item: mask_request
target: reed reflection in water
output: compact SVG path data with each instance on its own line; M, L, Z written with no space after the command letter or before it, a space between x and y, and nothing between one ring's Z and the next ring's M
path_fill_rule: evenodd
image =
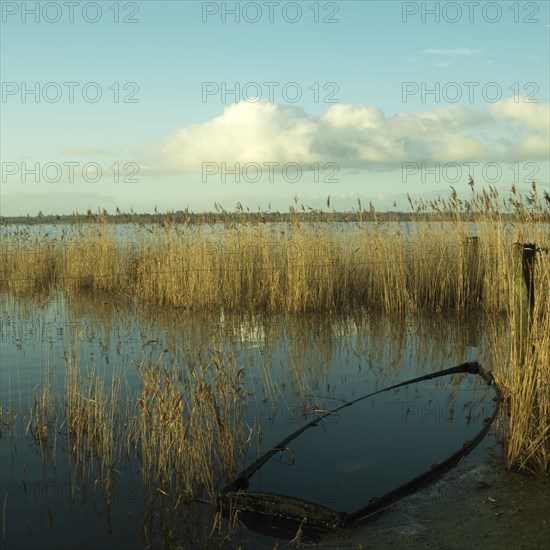
M385 386L468 360L488 361L483 318L404 317L382 320L363 311L350 315L232 315L191 313L180 310L160 309L56 294L46 301L2 296L1 309L2 370L1 375L2 415L0 449L4 514L3 535L6 547L31 546L48 540L55 547L71 546L84 532L89 546L144 545L160 546L217 545L232 531L234 537L251 537L219 514L214 506L216 492L237 472L278 441L323 411ZM450 385L448 402L457 397Z

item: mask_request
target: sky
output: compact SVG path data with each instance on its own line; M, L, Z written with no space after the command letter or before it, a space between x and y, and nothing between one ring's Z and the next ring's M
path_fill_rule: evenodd
M535 179L540 191L549 189L550 123L550 25L548 1L449 2L353 1L173 1L23 2L1 1L0 216L64 214L92 210L148 212L177 210L212 211L218 203L228 210L242 208L287 211L290 204L326 209L327 197L335 210L350 210L371 202L378 210L407 209L407 193L413 197L449 196L452 186L465 200L470 196L469 177L473 178L476 191L491 185L506 194L512 184L525 192Z

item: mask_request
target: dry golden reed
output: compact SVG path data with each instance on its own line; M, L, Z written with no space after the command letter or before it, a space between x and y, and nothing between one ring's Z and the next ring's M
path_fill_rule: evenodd
M1 251L0 285L5 290L22 296L60 290L70 295L81 292L111 296L119 302L135 300L160 306L212 311L295 312L353 312L370 310L389 315L453 311L462 315L482 311L490 318L508 316L510 329L507 334L492 334L493 369L510 405L505 451L508 467L548 472L550 461L550 353L549 252L537 253L534 313L527 344L519 351L515 332L513 243L533 243L548 249L550 240L550 197L546 192L541 199L534 184L530 193L521 196L514 187L507 198L490 187L463 200L454 192L447 198L411 201L412 221L408 224L359 208L357 224L306 222L292 206L289 223L265 223L259 215L254 223L236 223L230 215L224 223L174 224L168 218L151 226L109 225L104 219L64 229L60 238L37 237L4 229ZM142 367L143 385L141 419L130 434L134 445L142 446L145 464L152 464L160 456L155 476L168 477L191 455L193 464L212 462L226 465L235 444L226 422L236 422L232 407L239 394L236 377L215 362L206 382L199 377L191 392L186 386L193 375L190 371L184 378L159 366ZM88 426L87 441L95 440L94 425L111 421L99 417L94 402L100 397L104 402L117 392L94 384L72 394L69 426L78 447L81 435L75 427L82 421ZM191 444L187 434L206 427L211 439ZM206 472L201 478L201 486L213 489ZM221 382L233 384L234 390L225 395ZM68 386L82 387L83 381L75 378ZM44 422L37 416L37 435ZM192 483L188 484L189 493L196 492ZM163 410L167 401L173 408Z
M137 402L136 411L130 421L128 436L129 446L138 450L146 478L158 480L164 487L176 487L180 495L185 494L187 499L206 498L215 503L220 483L226 483L235 474L249 442L250 432L242 415L247 398L241 378L242 369L238 369L234 361L218 352L212 352L210 359L195 365L188 365L182 370L160 364L143 363L138 366L141 389Z
M370 221L353 224L305 223L296 213L289 224L178 224L164 221L151 227L136 228L129 225L110 225L103 221L81 224L65 230L60 238L22 238L8 231L3 241L0 285L15 293L25 294L60 289L68 293L100 293L115 296L118 301L137 298L143 302L198 310L279 312L334 311L348 312L363 308L389 313L454 310L465 311L481 307L490 314L507 312L512 264L510 249L514 240L548 239L546 223L537 221L549 216L534 191L529 209L518 198L512 203L503 201L494 189L473 196L469 201L460 201L454 193L450 199L411 203L419 222L378 221L374 208L368 213Z
M109 499L111 483L117 471L117 464L129 458L139 464L144 481L178 502L198 500L215 503L218 491L242 468L247 449L253 438L253 428L248 426L244 414L248 397L242 381L243 369L238 368L233 357L212 350L210 357L196 364L188 364L182 367L166 366L159 362L144 362L137 365L139 390L120 392L124 376L117 368L113 371L111 383L107 384L104 375L80 363L78 349L72 350L65 369L63 392L57 396L48 376L38 387L39 393L30 409L27 433L39 446L43 459L56 460L56 440L59 434L67 451L75 481L85 482L90 479L104 487Z

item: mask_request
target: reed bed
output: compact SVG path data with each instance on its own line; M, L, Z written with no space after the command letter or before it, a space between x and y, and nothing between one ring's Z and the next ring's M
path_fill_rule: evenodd
M291 207L289 223L269 224L258 217L255 223L235 223L233 217L216 224L174 224L168 216L160 222L134 230L127 226L110 226L104 219L64 229L62 235L54 238L4 229L1 251L0 289L22 296L60 290L72 296L81 293L109 297L119 302L137 300L142 303L200 311L292 312L356 312L365 309L389 316L450 311L465 317L482 312L490 318L508 317L510 329L507 334L492 334L492 367L509 403L506 431L506 455L507 467L548 473L550 462L550 318L549 283L550 253L537 253L533 312L527 345L517 343L515 329L513 245L516 241L550 247L550 195L539 196L535 184L529 193L521 196L514 187L506 198L490 187L463 200L453 192L449 198L410 201L414 223L379 219L375 209L355 211L355 225L307 222ZM128 441L142 453L144 468L156 479L170 480L176 472L193 472L188 481L180 480L189 495L212 494L218 474L234 470L240 446L246 446L238 405L242 396L238 370L214 358L203 370L171 371L158 364L139 366L143 382L139 414L128 433ZM76 375L68 386L84 388L71 395L68 426L77 449L84 445L78 422L87 426L86 441L94 442L95 426L106 425L100 438L111 438L112 419L100 417L94 400L109 404L117 396L117 388L88 385ZM37 430L48 422L36 414ZM204 471L200 469L208 463L218 472Z
M72 353L67 362L64 383L64 413L60 424L65 427L66 441L69 454L80 471L80 477L85 478L97 469L99 478L108 484L117 459L125 453L121 445L120 424L125 419L124 408L121 407L120 394L121 377L119 372L113 371L110 385L105 379L106 377L92 369L82 372L77 353Z
M212 356L205 362L182 369L169 368L159 363L143 363L138 366L141 383L141 391L137 401L136 411L130 420L128 432L128 445L139 453L146 479L155 480L165 488L175 488L180 499L207 499L214 504L221 483L227 483L236 472L250 440L251 430L247 429L242 415L247 398L241 378L243 370L237 368L235 362L218 352L212 352Z
M525 316L516 302L518 296L513 293L509 296L510 304L508 321L510 333L508 339L497 333L492 336L492 343L496 378L506 397L508 415L505 421L505 459L508 468L528 471L539 474L550 472L550 254L540 252L535 255L532 293L534 297L532 310ZM522 328L522 323L529 325ZM509 283L517 285L517 281Z
M144 303L206 311L306 312L311 311L351 312L363 307L387 314L426 311L467 311L481 307L491 314L506 313L509 307L510 277L513 268L510 250L515 240L548 242L548 211L533 190L528 209L520 196L503 201L493 188L462 202L453 194L450 199L411 203L416 215L424 221L416 223L380 222L374 209L369 212L369 222L360 221L355 225L302 222L296 213L289 224L255 224L177 225L166 221L139 231L123 231L104 222L77 225L58 238L19 237L8 232L3 238L0 287L19 295L60 289L70 294L81 292L115 296L117 301L137 299Z
M213 350L207 359L179 368L148 360L137 364L139 386L134 389L122 388L125 376L119 369L113 369L110 384L105 374L80 363L78 349L73 349L67 359L61 388L57 388L51 376L45 376L38 386L26 413L20 418L27 423L26 437L35 444L43 461L51 463L55 470L57 459L64 459L63 449L70 467L72 491L91 482L95 489L101 487L107 505L111 497L111 491L124 463L136 465L146 488L172 498L174 506L197 501L216 504L218 492L242 467L249 446L254 439L255 426L249 426L244 414L249 395L244 389L243 373L232 357ZM2 408L0 418L3 428L11 432L16 421L11 410Z

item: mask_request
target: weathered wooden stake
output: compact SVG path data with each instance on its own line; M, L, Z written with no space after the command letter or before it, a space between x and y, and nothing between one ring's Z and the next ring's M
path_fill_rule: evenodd
M472 309L479 307L482 297L482 273L480 269L480 252L479 240L477 236L471 236L467 238L464 270L467 276L466 283L467 283L466 294L471 301L469 305ZM478 316L472 312L470 319L465 325L466 345L477 348L480 344L480 328Z
M479 250L479 240L477 236L468 237L467 244L467 261L466 266L469 275L468 290L469 295L473 297L474 301L474 308L478 305L482 297L482 275L480 271Z
M534 263L537 250L537 246L531 243L527 244L515 243L513 248L514 272L514 300L513 304L515 321L516 343L520 365L524 362L526 345L528 340L531 324L534 305Z

